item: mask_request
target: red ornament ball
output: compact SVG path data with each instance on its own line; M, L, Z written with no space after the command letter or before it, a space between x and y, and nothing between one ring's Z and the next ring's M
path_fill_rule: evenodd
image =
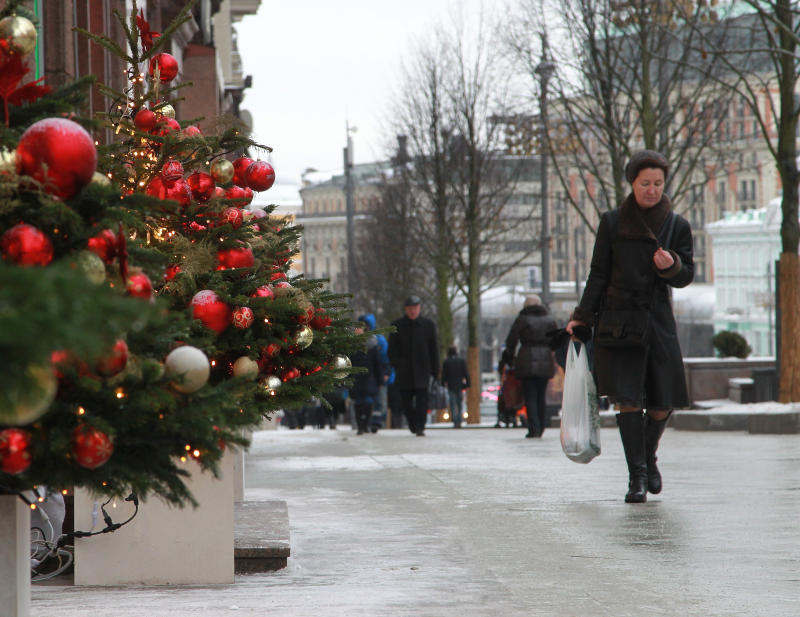
M181 272L181 266L177 264L174 264L167 267L165 272L164 281L168 282L173 280L177 274Z
M233 325L237 328L242 329L246 329L250 327L254 320L254 312L248 307L238 307L233 312L232 317Z
M177 201L182 209L186 209L190 205L192 197L192 192L191 187L186 180L182 178L169 185L164 187L164 199Z
M106 229L88 240L88 249L100 257L105 264L110 264L117 255L117 238L113 231Z
M30 450L31 436L27 431L16 428L8 428L0 432L0 471L12 475L20 474L30 466L32 457Z
M86 362L76 357L73 352L66 350L55 350L51 352L50 361L55 375L58 380L65 380L64 370L75 370L79 376L85 376L89 375L89 368Z
M247 186L246 177L246 173L249 167L254 161L248 157L241 157L233 160L233 166L234 174L232 180L234 184L242 187Z
M257 288L251 295L251 297L260 297L272 299L274 298L274 293L269 285L264 285Z
M200 202L206 202L214 195L216 186L213 178L210 174L197 171L188 176L187 181L190 187L193 198Z
M317 308L314 315L309 324L313 329L318 330L323 330L330 326L332 322L331 317L327 315L325 309L321 308Z
M283 370L280 375L280 379L284 382L300 377L301 374L298 368L292 367Z
M202 136L202 131L195 125L190 125L182 129L183 134L189 137L198 137Z
M101 431L86 424L79 424L73 431L71 437L71 452L77 464L88 469L95 469L106 463L114 452L113 443L110 437Z
M150 300L153 294L153 287L149 277L144 273L140 272L129 275L126 288L129 295L135 297Z
M128 358L128 346L124 340L119 339L113 347L111 353L107 356L103 357L98 360L95 368L98 374L105 377L111 377L121 372L126 367Z
M160 199L165 199L165 187L163 182L160 176L154 176L148 184L145 190L146 194Z
M20 266L48 265L53 259L53 245L49 238L34 226L22 223L8 229L0 238L0 253L5 260Z
M232 314L230 309L226 303L222 302L213 290L202 290L194 295L190 303L192 310L193 317L201 321L205 326L219 334L223 332L230 325L232 318Z
M155 127L157 120L156 114L152 111L146 108L141 108L134 117L134 123L137 128L142 131L150 131Z
M163 137L173 133L181 131L180 124L173 118L161 116L158 120L154 128L149 132L153 135Z
M160 74L159 80L165 83L174 79L178 73L178 63L173 55L166 53L159 53L151 59L149 67L149 74L153 77L156 67L158 67Z
M184 171L183 165L178 161L173 159L168 161L162 166L161 175L162 180L168 185L173 182L183 177Z
M242 209L234 207L229 207L222 212L220 217L222 224L229 223L237 230L243 222L244 218Z
M253 200L254 194L253 190L249 187L243 187L244 196L241 202L242 207L249 205Z
M265 191L272 187L275 181L275 172L273 166L264 161L255 161L246 169L245 180L246 185L253 190L258 192Z
M288 287L292 286L286 281L287 277L285 273L281 271L276 271L271 274L270 279L272 282L278 281L275 286L279 288Z
M34 123L23 134L17 147L17 174L30 176L43 185L46 191L62 199L69 199L78 193L85 185L89 184L96 169L97 153L92 137L84 128L75 122L62 118L48 118Z
M220 269L243 268L252 267L255 262L255 257L251 248L247 247L234 247L226 249L220 249L217 255L217 259Z
M233 206L241 208L245 206L247 197L245 190L240 186L235 184L225 189L225 198L233 202Z

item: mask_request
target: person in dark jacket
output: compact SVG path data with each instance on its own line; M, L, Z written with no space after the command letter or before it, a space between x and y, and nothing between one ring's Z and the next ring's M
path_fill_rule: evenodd
M524 306L513 323L506 340L503 360L505 364L514 368L514 374L521 382L528 421L528 430L525 438L540 438L546 427L547 416L546 403L546 392L548 381L555 373L555 364L547 333L557 328L557 323L543 304L539 295L531 294L524 300Z
M353 404L357 428L357 434L362 435L367 431L375 401L378 395L379 384L383 383L386 367L380 360L378 342L375 335L370 335L365 342L365 348L350 355L352 366L365 368L367 372L358 372L353 374L353 383L349 391L349 395ZM354 328L355 335L360 335L364 333L364 326ZM365 322L364 316L360 316L358 321Z
M462 357L458 356L457 349L453 344L448 349L448 356L442 364L441 379L442 383L447 389L448 393L449 409L455 428L461 428L462 420L462 391L470 386L470 382L466 362Z
M690 224L682 217L672 212L672 204L664 191L669 169L667 159L657 151L643 150L633 155L624 172L633 190L617 209L602 215L597 232L590 270L583 295L566 328L570 333L576 325L594 326L605 311L614 310L618 316L622 309L649 316L645 338L638 346L611 346L595 333L594 368L599 395L607 395L618 410L617 421L629 471L629 483L625 501L631 503L646 502L648 492L656 494L662 490L662 479L656 464L656 451L671 411L689 404L682 359L671 302L671 287L686 287L693 279L693 242Z
M388 352L391 364L395 371L395 382L399 393L400 405L407 420L410 431L418 436L424 436L428 405L428 391L431 379L437 379L439 365L438 342L436 326L433 321L420 315L421 311L421 302L418 296L413 295L404 300L404 316L396 320L392 324L396 330L390 335Z

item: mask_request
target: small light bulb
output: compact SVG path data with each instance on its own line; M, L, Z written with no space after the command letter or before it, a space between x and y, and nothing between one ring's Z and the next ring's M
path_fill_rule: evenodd
M187 451L190 451L192 449L190 445L188 443L185 447L186 452Z

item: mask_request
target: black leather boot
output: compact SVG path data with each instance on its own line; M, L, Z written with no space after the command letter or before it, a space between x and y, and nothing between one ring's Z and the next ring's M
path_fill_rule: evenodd
M646 414L644 424L647 467L648 491L653 494L657 494L661 492L662 488L662 478L656 464L657 459L656 454L659 442L668 421L669 416L663 420L655 420Z
M625 503L646 503L648 485L646 453L644 431L644 414L640 411L620 413L616 416L624 450L629 472L629 490L625 497Z

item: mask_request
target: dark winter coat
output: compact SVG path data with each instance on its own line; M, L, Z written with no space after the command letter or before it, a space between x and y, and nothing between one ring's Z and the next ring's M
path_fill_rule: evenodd
M631 194L616 211L604 213L600 220L589 275L582 298L572 317L593 326L604 306L630 307L638 306L651 313L651 331L645 348L611 348L595 345L594 354L595 375L599 395L607 395L614 401L659 409L680 408L689 404L681 353L672 308L670 287L686 287L693 279L693 242L690 224L677 214L669 248L664 246L672 207L666 195L648 216L650 220L663 220L656 235L650 228ZM676 261L668 270L658 272L653 263L653 255L659 246L668 250Z
M367 372L358 372L353 374L353 384L350 388L349 395L352 400L357 403L373 402L378 393L379 385L383 383L383 378L386 372L386 366L380 360L380 353L377 338L373 335L367 339L366 348L355 353L350 356L352 366L366 368Z
M442 365L442 374L441 378L442 384L451 390L461 390L469 387L470 383L466 361L460 357L455 355L447 357Z
M538 305L532 305L522 309L512 325L506 340L505 360L508 364L516 354L513 364L515 376L519 378L538 377L549 379L555 374L555 365L546 332L557 329L557 323L544 306ZM516 351L519 343L519 352Z
M438 341L436 327L433 321L427 318L420 316L413 320L404 316L391 323L397 329L390 335L388 352L391 364L396 374L395 383L399 390L427 389L431 378L437 378L439 364Z

